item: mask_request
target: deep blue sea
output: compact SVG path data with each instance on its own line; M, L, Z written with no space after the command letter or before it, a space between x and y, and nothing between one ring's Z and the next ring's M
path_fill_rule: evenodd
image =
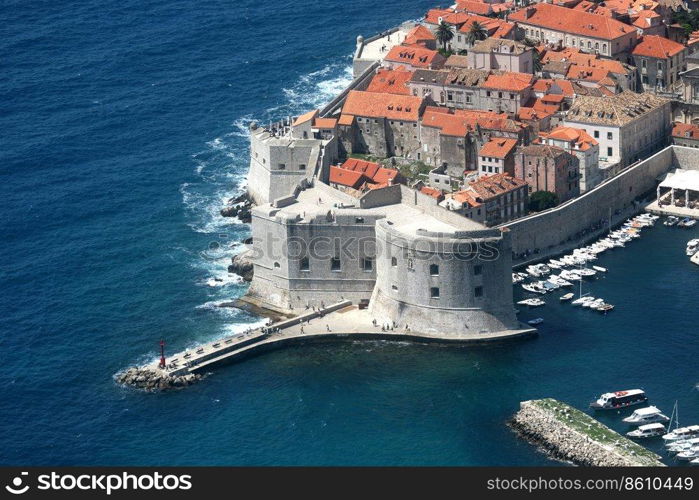
M349 82L351 57L357 34L369 35L425 13L435 0L265 1L84 0L63 2L6 0L0 8L0 397L0 463L19 465L206 465L342 464L495 465L536 465L553 463L513 435L504 424L522 399L552 396L582 407L602 391L641 387L667 412L678 399L681 423L699 423L697 356L699 269L684 256L684 243L699 233L660 226L646 232L641 240L601 258L610 275L589 285L589 291L618 305L609 317L553 303L535 312L547 319L537 339L507 344L465 348L367 342L305 346L269 353L225 368L185 391L149 395L115 386L111 376L120 369L154 357L161 337L172 352L246 327L260 318L215 305L242 295L246 287L225 271L249 227L217 216L223 201L243 190L248 158L247 125L306 111L325 102ZM618 416L606 416L605 422L620 429ZM210 287L208 280L223 277L224 286Z

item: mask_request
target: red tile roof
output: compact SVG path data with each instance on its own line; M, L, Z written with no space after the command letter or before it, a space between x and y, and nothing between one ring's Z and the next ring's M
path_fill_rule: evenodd
M613 40L632 32L635 32L634 28L614 19L608 17L577 10L570 9L545 3L541 3L529 7L523 8L509 16L510 20L522 24L546 28L560 32L575 34L606 40ZM528 18L526 12L530 13Z
M452 110L442 107L434 107L430 106L426 107L422 119L422 126L440 128L442 135L457 137L465 137L468 132L475 129L477 124L483 128L491 130L498 130L515 133L519 132L523 128L521 124L510 119L507 114L499 114L491 111L471 110Z
M576 148L580 150L585 151L599 143L597 141L583 130L578 128L562 126L554 128L549 134L541 134L542 137L555 140L564 141L575 144Z
M354 122L354 117L353 115L345 114L343 113L338 121L338 125L348 126L352 125Z
M458 0L456 6L456 11L470 12L482 15L488 15L494 13L491 5L487 3L481 1L471 0Z
M348 171L357 172L363 175L369 183L378 184L384 184L388 185L390 181L396 180L400 178L400 174L398 170L383 167L377 163L354 158L348 158L343 164L341 168Z
M418 68L428 68L441 67L447 59L436 51L417 45L408 46L402 45L393 47L385 57L385 61L403 63Z
M523 186L527 186L527 182L521 179L515 178L506 173L501 173L479 178L481 179L469 183L469 189L474 192L481 200L485 201L499 196Z
M640 41L632 51L632 55L650 57L661 59L665 59L680 53L685 49L684 45L675 42L663 37L651 35L646 35L641 37Z
M429 29L422 25L418 25L409 32L406 36L404 43L411 44L417 44L426 42L430 42L436 40L435 36Z
M691 124L676 123L673 127L672 132L672 137L683 138L699 139L699 126Z
M332 184L337 184L353 188L358 190L366 180L362 173L344 169L340 167L332 166L331 165L329 175L329 182Z
M520 92L532 86L534 78L532 74L507 72L499 74L491 74L481 87L486 88L511 91Z
M488 142L483 145L479 152L480 156L492 157L504 159L506 157L512 152L517 145L517 139L499 138L491 138Z
M410 90L405 84L411 79L414 72L407 70L405 67L401 66L394 69L380 68L371 81L366 91L369 92L379 92L395 94L410 95Z
M432 187L426 186L424 186L420 188L420 192L427 195L439 200L443 199L444 196L442 191L438 189Z
M380 93L357 91L349 91L347 98L343 107L342 114L365 117L393 119L411 121L418 121L423 100L419 97L384 93Z
M308 112L300 116L294 121L293 126L297 126L312 120L318 115L319 111L317 109Z
M326 129L334 129L337 124L337 119L331 118L316 118L313 124L313 128Z

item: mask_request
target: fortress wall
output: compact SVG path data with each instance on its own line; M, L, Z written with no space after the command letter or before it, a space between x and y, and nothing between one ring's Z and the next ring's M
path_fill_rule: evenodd
M699 168L699 163L695 150L674 146L662 150L651 157L627 169L577 198L552 209L505 224L512 234L512 249L515 254L538 251L541 256L558 253L590 232L593 226L598 226L600 231L606 229L610 211L613 219L628 216L629 212L638 208L638 200L654 192L658 184L657 177L678 166L685 168Z

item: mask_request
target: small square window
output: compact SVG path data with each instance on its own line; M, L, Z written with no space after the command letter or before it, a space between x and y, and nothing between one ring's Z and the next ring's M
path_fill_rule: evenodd
M284 163L279 163L278 165L278 169L280 170L284 170L286 167Z
M302 271L309 271L310 269L310 265L308 257L305 257L300 260L299 266L299 270Z
M364 223L364 218L362 217L356 217L355 219L355 223L359 224Z
M440 292L438 287L431 287L430 290L430 297L433 298L439 298L440 296Z
M431 264L429 269L430 271L430 275L434 276L438 276L439 274L439 266L435 264Z
M306 165L304 164L300 164L299 166L299 170L304 170L306 169Z
M339 271L341 270L341 266L340 259L338 258L331 258L331 271Z
M391 266L393 267L397 267L397 259L394 257L392 257L391 260Z
M399 288L395 285L393 285L391 286L392 290L397 291L398 289Z
M369 258L363 258L362 261L362 267L363 271L367 272L371 272L373 269L373 259Z

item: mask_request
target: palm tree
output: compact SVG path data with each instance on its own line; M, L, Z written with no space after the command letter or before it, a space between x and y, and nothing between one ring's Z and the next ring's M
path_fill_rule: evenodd
M542 71L541 55L540 54L535 48L533 51L533 71L534 73L538 73Z
M477 21L473 21L466 36L466 41L472 46L475 42L484 40L488 37L488 33L484 25Z
M442 45L444 50L448 49L447 48L447 44L453 39L454 35L453 31L451 26L442 21L439 25L436 31L435 35L437 39Z

